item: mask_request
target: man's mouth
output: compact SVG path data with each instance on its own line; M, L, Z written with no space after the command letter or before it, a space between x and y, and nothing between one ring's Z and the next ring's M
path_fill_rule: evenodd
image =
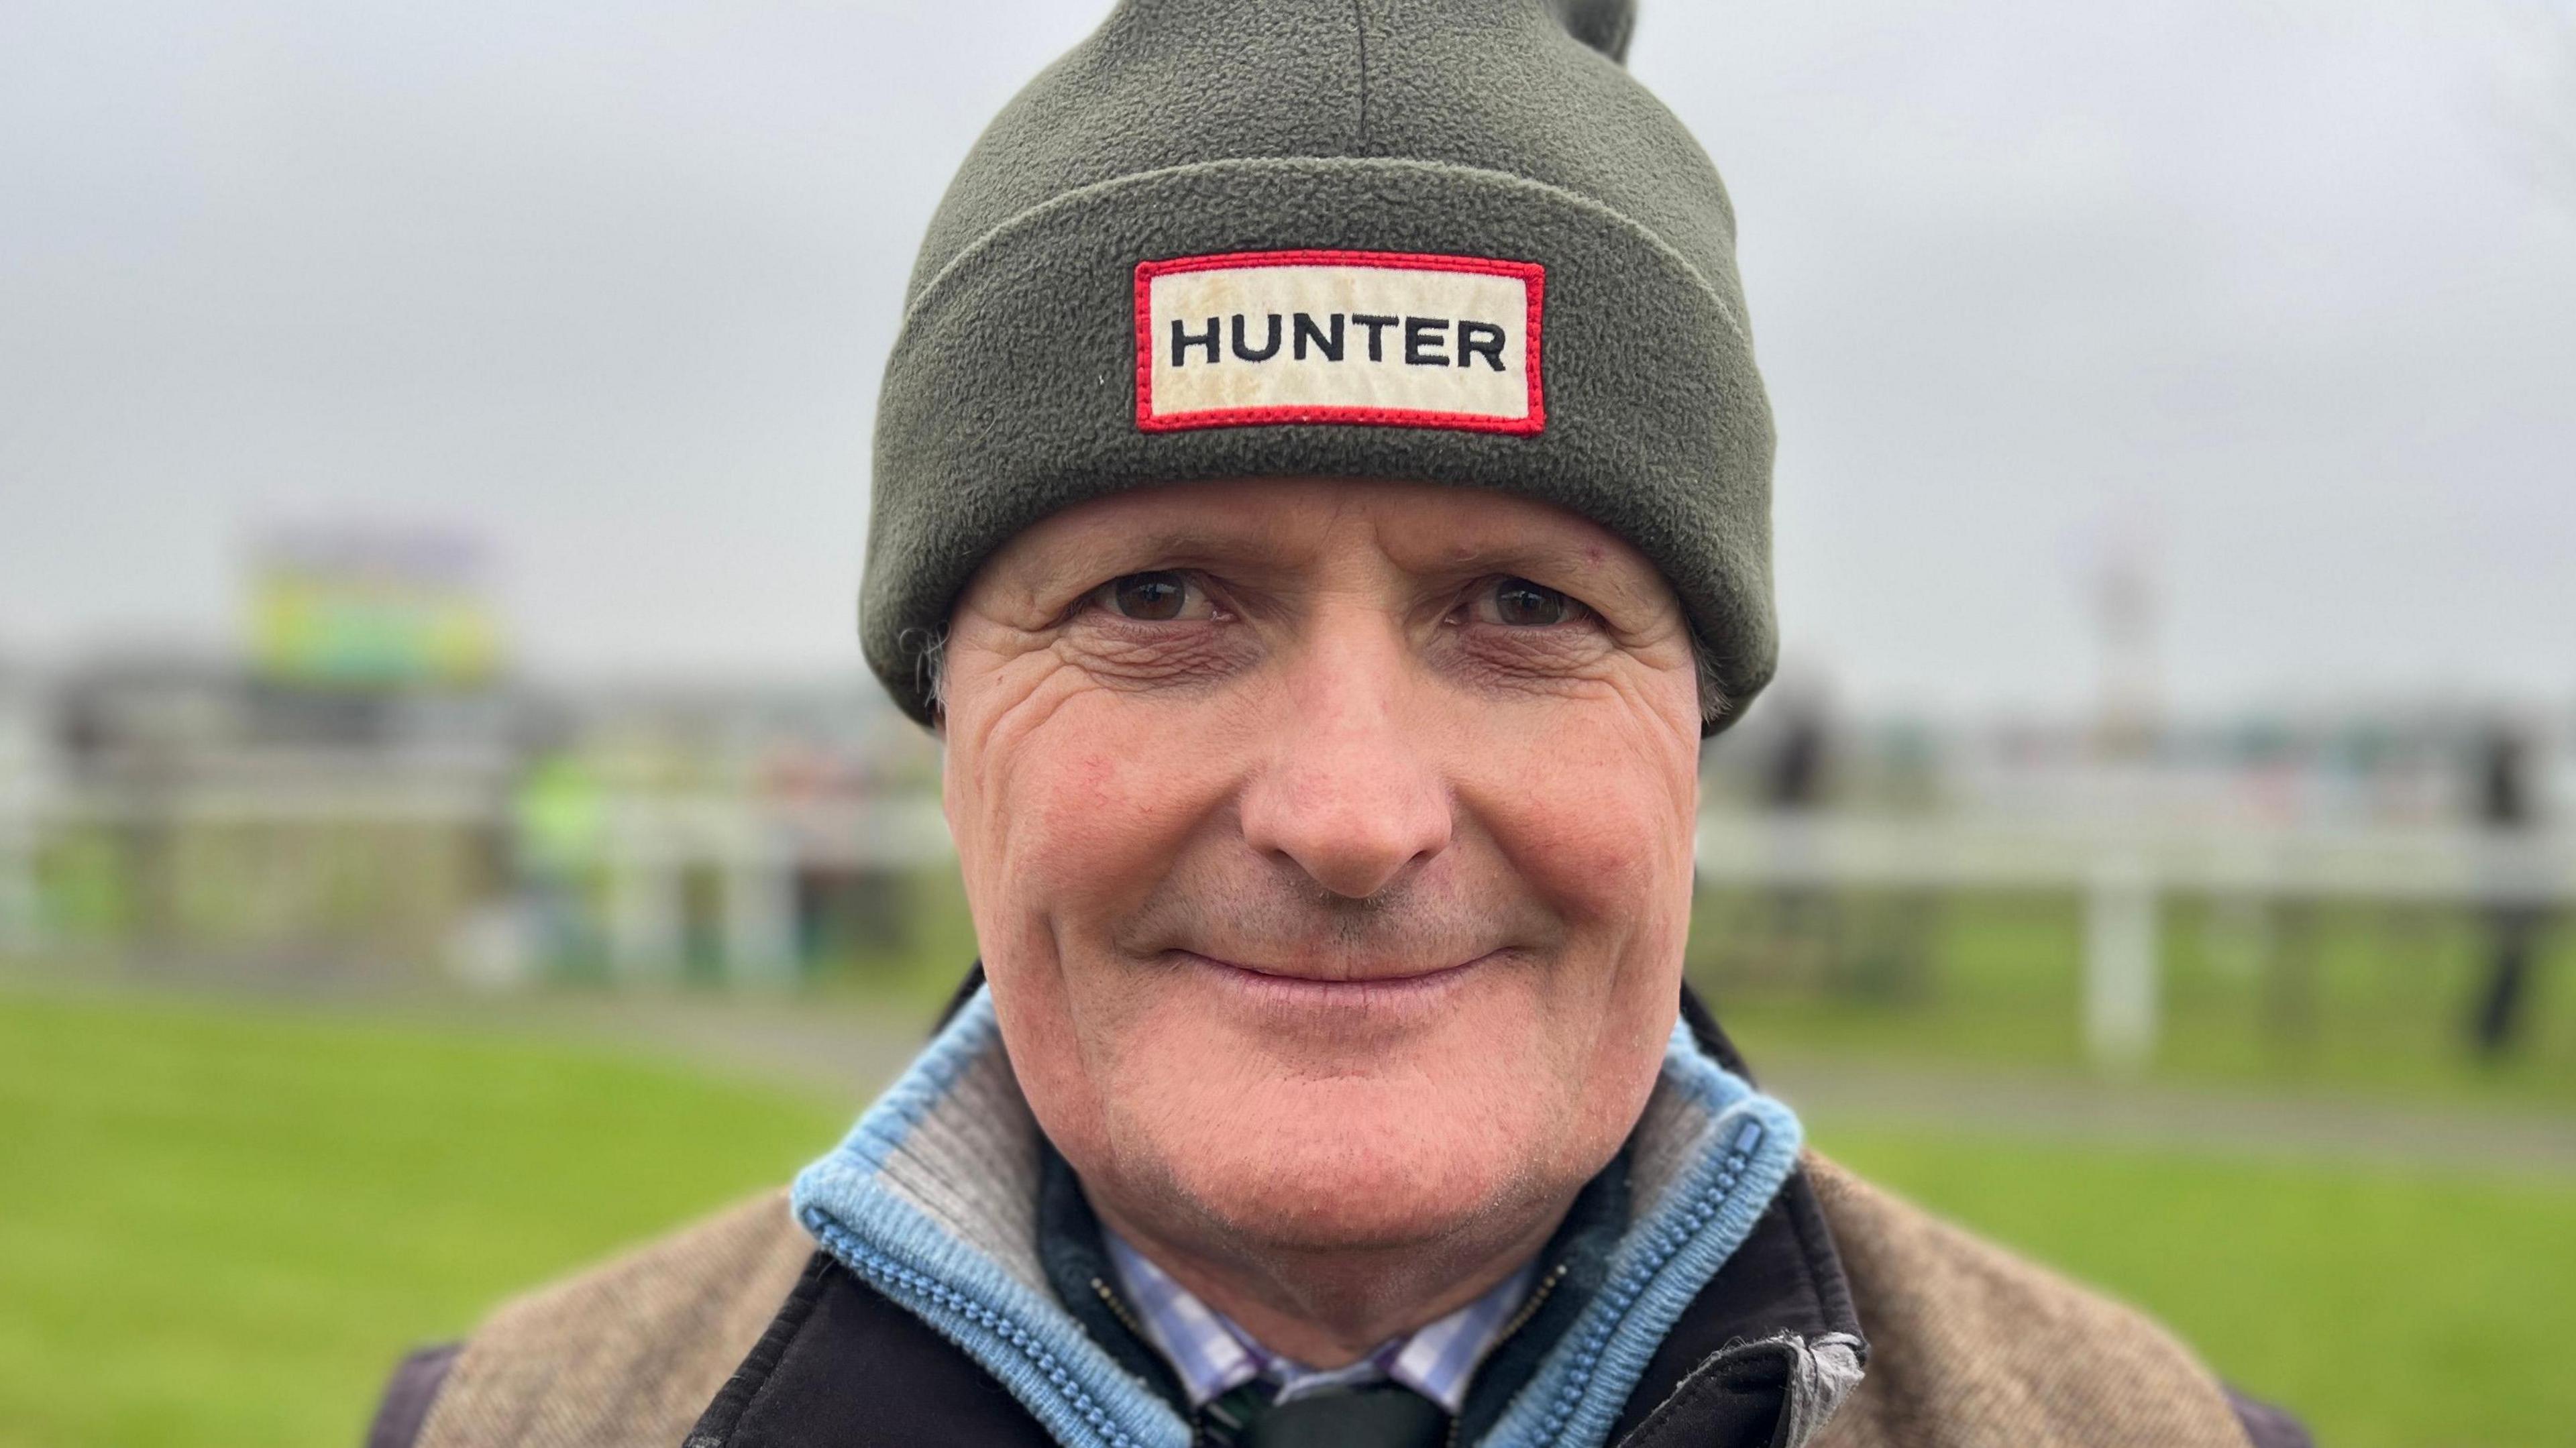
M1316 1001L1382 999L1430 993L1450 987L1506 953L1495 949L1464 960L1413 960L1352 957L1240 960L1178 949L1171 954L1191 964L1221 972L1237 986L1290 999L1306 998Z

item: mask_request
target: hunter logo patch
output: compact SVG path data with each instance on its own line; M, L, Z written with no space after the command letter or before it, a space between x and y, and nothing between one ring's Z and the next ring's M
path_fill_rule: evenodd
M1284 423L1351 423L1533 434L1545 423L1540 361L1544 268L1539 264L1461 256L1314 250L1225 254L1143 262L1136 268L1137 426L1148 431Z

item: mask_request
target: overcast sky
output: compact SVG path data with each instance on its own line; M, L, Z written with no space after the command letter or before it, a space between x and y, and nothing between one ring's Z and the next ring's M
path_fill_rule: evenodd
M2091 584L2106 558L2130 556L2156 581L2163 686L2186 709L2433 692L2565 701L2576 673L2576 47L2549 48L2548 0L2431 0L2414 6L2203 0L2120 6L1909 0L1647 0L1631 62L1712 151L1738 202L1747 290L1780 428L1779 594L1790 663L1863 704L2080 708L2101 678ZM537 670L805 676L857 668L853 621L873 396L914 244L947 176L988 114L1101 12L1075 0L353 5L344 0L14 0L0 19L0 656L171 638L219 648L236 637L243 545L269 527L356 519L462 526L489 538L516 650Z

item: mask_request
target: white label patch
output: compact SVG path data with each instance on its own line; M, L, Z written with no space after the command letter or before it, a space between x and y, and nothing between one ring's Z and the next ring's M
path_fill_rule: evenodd
M1141 263L1136 270L1137 426L1148 431L1281 423L1354 423L1530 434L1543 430L1545 418L1539 363L1544 271L1540 264L1471 257L1349 251L1291 251L1212 255Z

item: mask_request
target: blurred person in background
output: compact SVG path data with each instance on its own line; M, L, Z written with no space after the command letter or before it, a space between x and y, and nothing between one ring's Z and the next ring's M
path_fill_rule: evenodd
M1633 16L1616 1L1131 0L1004 111L962 167L925 241L880 405L862 634L878 677L944 744L944 795L984 959L910 1070L793 1187L498 1312L471 1340L405 1362L375 1426L376 1445L1352 1445L2292 1445L2303 1433L2232 1394L2157 1325L1926 1216L1813 1155L1682 981L1701 743L1738 716L1771 675L1770 418L1744 321L1727 199L1698 145L1620 68Z
M2549 917L2546 908L2535 900L2506 898L2487 907L2488 968L2471 1023L2471 1040L2479 1055L2495 1060L2509 1053L2522 1029L2534 954ZM2494 840L2510 842L2527 838L2538 817L2528 748L2522 736L2509 725L2498 724L2484 733L2477 752L2477 803L2479 820Z
M1777 815L1802 819L1814 817L1826 802L1831 748L1830 721L1819 692L1774 688L1772 704L1778 735L1763 772L1763 804ZM1828 970L1843 944L1838 905L1833 893L1805 882L1775 885L1769 897L1770 969L1794 976ZM1807 958L1820 952L1822 961Z

